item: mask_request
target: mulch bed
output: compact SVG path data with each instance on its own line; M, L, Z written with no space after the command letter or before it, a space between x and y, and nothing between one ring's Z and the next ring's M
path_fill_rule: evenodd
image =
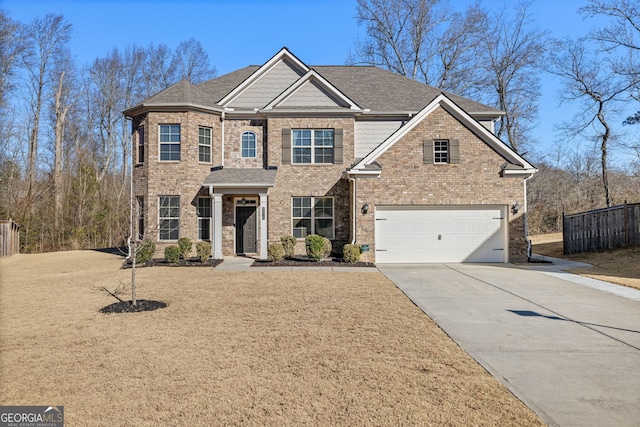
M148 300L140 299L142 300L137 300L136 306L133 306L132 301L121 301L107 306L100 309L100 313L127 313L138 312L151 311L166 307L168 305L165 303L160 301Z
M169 263L166 259L162 258L156 258L142 264L137 263L135 268L146 267L208 267L213 268L220 264L224 260L216 259L210 259L203 263L197 258L192 258L185 260L181 259L178 263ZM132 268L132 264L130 260L126 260L122 267L124 269Z
M252 267L374 267L373 263L358 262L354 263L350 263L346 262L340 258L332 258L319 261L314 261L305 257L295 257L293 258L285 259L281 261L261 260L255 260L251 266Z

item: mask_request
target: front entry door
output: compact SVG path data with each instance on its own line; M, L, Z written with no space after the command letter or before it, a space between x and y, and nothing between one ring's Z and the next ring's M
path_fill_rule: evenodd
M236 207L236 254L252 253L256 253L256 206L244 206L242 207Z

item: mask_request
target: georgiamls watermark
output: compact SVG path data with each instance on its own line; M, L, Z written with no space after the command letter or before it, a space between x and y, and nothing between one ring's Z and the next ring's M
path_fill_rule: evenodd
M0 406L0 427L64 427L64 406Z

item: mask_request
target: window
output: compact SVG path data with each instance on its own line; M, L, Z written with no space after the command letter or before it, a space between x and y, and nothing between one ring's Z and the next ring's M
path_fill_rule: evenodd
M244 132L242 135L242 158L256 158L256 134L253 132Z
M199 127L199 162L211 163L211 128L205 127Z
M180 196L159 196L159 213L160 227L159 240L179 240L179 227L180 205Z
M329 197L294 197L292 200L292 212L293 234L296 238L304 238L311 234L317 234L332 239L334 239L333 198Z
M434 147L433 145L434 152L433 150L434 158L434 163L438 164L439 163L449 163L449 144L447 140L433 140Z
M145 145L145 137L144 126L140 126L137 130L138 136L138 152L137 161L139 164L144 163Z
M180 125L160 125L160 161L180 161Z
M211 198L207 197L198 197L198 206L197 210L198 220L198 240L211 240L210 235L211 213Z
M144 238L144 232L145 234L144 225L144 197L139 196L135 198L137 199L138 228L138 239L141 240Z
M334 129L303 129L301 130L292 130L293 159L292 163L334 163Z

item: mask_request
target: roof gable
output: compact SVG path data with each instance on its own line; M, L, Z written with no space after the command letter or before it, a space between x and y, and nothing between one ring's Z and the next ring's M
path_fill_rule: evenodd
M309 68L292 54L285 47L234 89L221 100L220 104L226 107L254 108L258 107L262 107L271 101L289 87L302 76L309 71Z
M502 168L505 174L531 174L536 172L536 168L518 154L447 97L443 92L420 111L409 121L373 150L360 161L351 168L350 173L356 174L361 173L367 173L368 166L373 163L384 153L413 129L425 118L438 108L441 107L451 114L506 160L507 164L518 165L517 169Z
M303 77L299 79L287 89L269 103L264 109L267 110L280 107L284 108L307 107L337 107L348 108L354 110L361 110L356 104L315 71L310 69Z

